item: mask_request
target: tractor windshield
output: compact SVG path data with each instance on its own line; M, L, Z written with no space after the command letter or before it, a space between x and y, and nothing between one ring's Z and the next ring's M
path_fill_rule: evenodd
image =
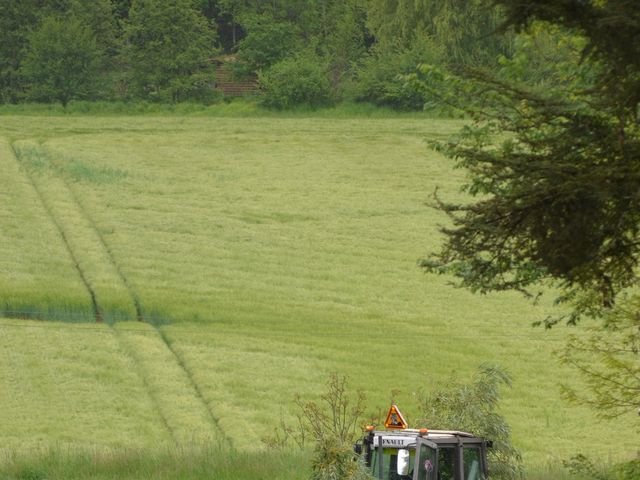
M465 446L463 450L463 459L465 476L465 480L480 480L483 478L481 464L481 449L478 447L467 447Z
M416 464L417 474L417 480L439 480L439 476L437 474L437 460L438 462L437 450L434 446L424 443L419 443L419 455Z
M455 447L451 446L452 447L439 447L438 452L439 480L455 480L456 465L456 451Z
M414 464L415 450L411 449L406 449L402 450L394 448L386 448L382 449L382 455L380 455L380 449L377 448L372 451L371 464L371 471L374 477L386 480L407 480L412 478L412 469ZM402 467L408 463L409 471ZM407 460L405 455L409 455ZM399 456L401 457L399 463Z
M441 447L438 448L438 471L439 475L438 480L457 480L456 472L458 469L459 461L457 461L457 448L453 446ZM463 476L462 480L483 480L481 458L481 451L480 447L471 447L465 446L462 448Z

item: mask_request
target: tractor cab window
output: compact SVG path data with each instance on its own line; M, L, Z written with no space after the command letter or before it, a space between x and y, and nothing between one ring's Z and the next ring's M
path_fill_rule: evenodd
M482 480L483 478L481 464L481 451L479 447L464 447L463 452L464 474L464 480Z
M439 480L439 476L437 475L438 467L437 463L438 459L438 450L434 444L423 441L420 441L418 445L418 450L415 469L417 472L417 480Z
M411 449L407 450L403 450L394 448L383 448L381 456L379 447L372 450L371 465L371 472L375 478L380 478L384 480L408 480L412 478L412 469L414 462L415 454L415 450ZM382 469L382 476L379 475Z
M479 446L475 447L465 446L461 448L457 446L440 446L438 449L438 480L483 480L482 452ZM460 457L462 460L462 471L459 465ZM464 476L459 477L460 473Z
M438 480L455 480L456 464L456 450L455 446L447 447L442 446L438 448Z

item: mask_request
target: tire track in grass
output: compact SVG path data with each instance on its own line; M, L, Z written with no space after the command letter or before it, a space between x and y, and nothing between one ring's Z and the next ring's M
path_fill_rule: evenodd
M200 440L212 440L211 435L207 435L197 424L202 423L208 424L212 433L233 449L233 441L221 427L219 421L206 400L201 389L192 372L160 326L146 321L142 304L136 292L124 273L112 250L94 220L85 207L68 180L62 177L59 180L63 185L78 215L82 217L85 228L89 228L94 241L98 243L104 260L110 264L118 281L127 292L128 301L133 305L136 319L149 325L158 343L162 345L164 353L147 337L136 336L135 331L124 334L125 330L112 325L112 330L119 340L123 349L133 360L144 384L158 410L163 423L175 440L180 442ZM162 372L172 371L170 380L154 374L158 371L157 360L162 358L163 366ZM170 408L176 403L188 407L190 415L185 417L179 409ZM184 391L192 391L192 397L177 394L180 385ZM96 309L101 310L99 296L94 293ZM170 358L176 368L171 368ZM83 270L78 261L78 269ZM168 383L171 387L164 391ZM71 244L67 247L73 252ZM138 343L131 341L135 337ZM174 401L179 397L179 402Z
M234 448L234 443L231 437L226 434L220 424L220 419L216 416L214 414L205 398L199 385L195 379L192 371L186 364L184 360L175 349L166 334L161 327L154 326L164 344L173 355L176 361L189 380L191 385L199 400L205 407L211 422L220 433L231 448Z
M177 442L178 439L175 431L168 420L162 408L161 404L157 395L153 394L152 388L148 380L148 376L142 366L140 361L135 352L135 349L129 347L114 325L110 325L110 329L112 333L117 340L122 351L131 361L134 367L136 374L139 378L163 426L166 430L173 441Z
M177 352L161 327L151 322L146 322L140 299L120 267L113 252L93 219L89 214L71 186L65 180L65 183L79 209L93 228L110 261L113 265L120 278L130 295L136 311L136 317L138 321L147 323L152 326L167 349L172 355L177 363L183 371L190 385L199 401L205 408L211 423L228 444L233 448L233 442L231 438L226 435L220 425L219 419L214 414L210 408L197 381L194 379L193 372L188 368L180 354Z
M95 234L99 242L101 247L104 251L109 262L113 267L119 279L126 290L135 309L136 320L143 322L144 320L141 304L139 298L127 278L122 271L119 264L116 260L115 256L96 224L92 216L87 211L83 203L81 202L76 193L67 180L62 179L74 203Z
M95 314L96 322L101 323L104 319L104 313L98 301L98 296L81 263L75 251L61 222L54 213L53 208L43 191L34 177L20 160L20 156L12 143L10 146L14 159L19 166L24 166L21 170L36 193L41 204L58 231L80 277L90 296ZM136 373L145 389L150 400L160 420L160 422L167 431L171 438L175 440L176 436L161 408L157 396L153 394L139 364L129 348L115 330L112 324L110 330L115 336L123 353L131 359L135 369ZM64 183L68 190L68 184ZM52 182L52 177L48 179Z
M49 214L63 237L86 286L90 290L93 302L98 313L97 320L111 322L135 317L135 307L127 290L123 285L117 272L104 250L94 229L78 206L63 175L59 175L60 170L47 151L40 146L29 142L21 142L19 148L13 146L15 155L38 192Z
M193 372L186 364L184 360L176 350L167 336L160 326L150 322L145 322L142 305L138 296L120 267L113 252L93 219L86 210L84 206L69 184L66 184L79 208L90 223L122 281L128 290L136 310L136 317L138 321L147 323L153 326L155 330L167 349L173 356L176 362L184 372L189 383L199 401L205 408L211 423L232 449L233 447L233 440L225 434L220 424L220 419L215 416L204 396L202 390L193 376Z
M134 329L128 329L125 322L113 326L118 333L142 369L152 391L161 390L160 395L164 400L160 406L176 441L179 445L202 444L211 444L217 441L219 446L225 445L233 448L233 443L220 427L218 420L211 411L191 373L167 341L160 328L147 323L148 331L140 331L140 324L136 323Z
M96 322L103 322L103 314L98 303L96 293L84 272L80 264L79 260L70 244L66 234L60 223L54 214L51 207L48 203L33 177L29 172L27 168L22 168L26 178L38 197L38 199L47 215L57 230L77 272L90 297ZM13 144L9 145L14 160L20 168L21 162Z

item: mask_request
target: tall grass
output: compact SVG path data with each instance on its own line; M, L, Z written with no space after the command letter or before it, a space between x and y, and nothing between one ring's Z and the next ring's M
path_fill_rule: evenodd
M125 447L116 449L110 448L91 449L74 447L70 448L53 446L40 449L28 449L20 451L0 449L0 478L7 480L118 480L160 479L183 480L254 480L258 479L281 480L306 480L310 477L309 454L296 449L288 451L277 450L240 452L236 450L222 449L217 446L183 444L175 447L138 449ZM571 473L560 464L537 465L525 471L524 480L594 480L588 476ZM601 474L605 476L607 469L603 468Z
M135 449L129 448L111 449L51 448L33 451L9 452L0 450L0 477L7 480L119 480L161 479L182 480L254 480L258 479L281 480L308 479L307 456L300 452L287 453L277 452L241 452L205 446L191 446L187 444L170 448L148 449Z
M65 107L59 104L31 104L25 103L13 105L8 104L0 105L0 116L16 115L39 116L59 115L64 116L111 116L134 115L138 116L159 115L181 116L183 115L240 118L256 117L293 118L302 117L325 118L437 118L441 116L436 112L426 111L404 112L367 103L341 103L334 106L318 108L302 106L282 111L262 108L254 97L229 99L213 105L206 105L195 103L161 104L142 101L130 102L115 101L111 102L102 102L72 101Z
M44 448L53 444L94 447L102 446L139 448L154 445L171 445L173 440L148 389L133 360L127 353L111 328L104 324L76 324L32 321L0 320L0 350L2 357L0 365L0 446L18 451L36 448Z

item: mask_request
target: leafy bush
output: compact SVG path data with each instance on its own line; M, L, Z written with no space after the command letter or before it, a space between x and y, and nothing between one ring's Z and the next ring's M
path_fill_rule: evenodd
M563 461L563 465L572 475L581 476L595 480L610 480L609 476L600 468L596 467L592 461L582 454L574 455L570 460Z
M238 44L237 61L234 65L234 73L240 77L267 69L278 62L297 49L297 28L294 24L284 21L279 21L263 15L247 15L241 22L247 34Z
M259 80L264 93L262 100L263 105L270 108L283 109L304 105L312 107L317 107L329 104L331 99L331 86L322 62L317 56L310 54L304 54L283 60L267 70L259 74Z
M498 366L480 365L471 384L464 384L453 381L443 385L428 394L420 394L420 403L424 418L420 423L427 425L434 429L452 429L470 432L493 441L493 448L489 450L489 467L492 478L508 478L513 479L522 477L521 455L512 444L510 429L505 419L497 412L500 396L500 386L511 386L511 377Z
M640 478L640 459L636 459L631 461L614 465L609 468L605 468L601 465L597 465L583 454L574 455L570 460L563 461L563 465L571 474L595 480L635 480Z
M403 51L392 48L375 48L371 54L366 57L357 72L357 82L354 88L353 96L355 100L369 102L381 106L388 106L402 110L422 110L425 103L425 98L422 92L404 79L405 75L415 72L419 64L426 63L438 63L442 55L438 48L425 40L417 43L412 47Z
M356 392L355 398L349 396L346 376L332 374L327 383L327 392L320 397L320 402L304 401L296 395L298 427L294 429L283 422L275 431L274 436L262 440L270 447L283 448L292 440L303 450L308 440L313 444L312 471L311 480L372 480L369 472L362 459L357 460L354 456L353 445L361 433L362 418L364 411L364 394L360 391Z
M612 472L614 480L631 480L640 478L640 459L636 459L629 462L619 464L612 468Z

